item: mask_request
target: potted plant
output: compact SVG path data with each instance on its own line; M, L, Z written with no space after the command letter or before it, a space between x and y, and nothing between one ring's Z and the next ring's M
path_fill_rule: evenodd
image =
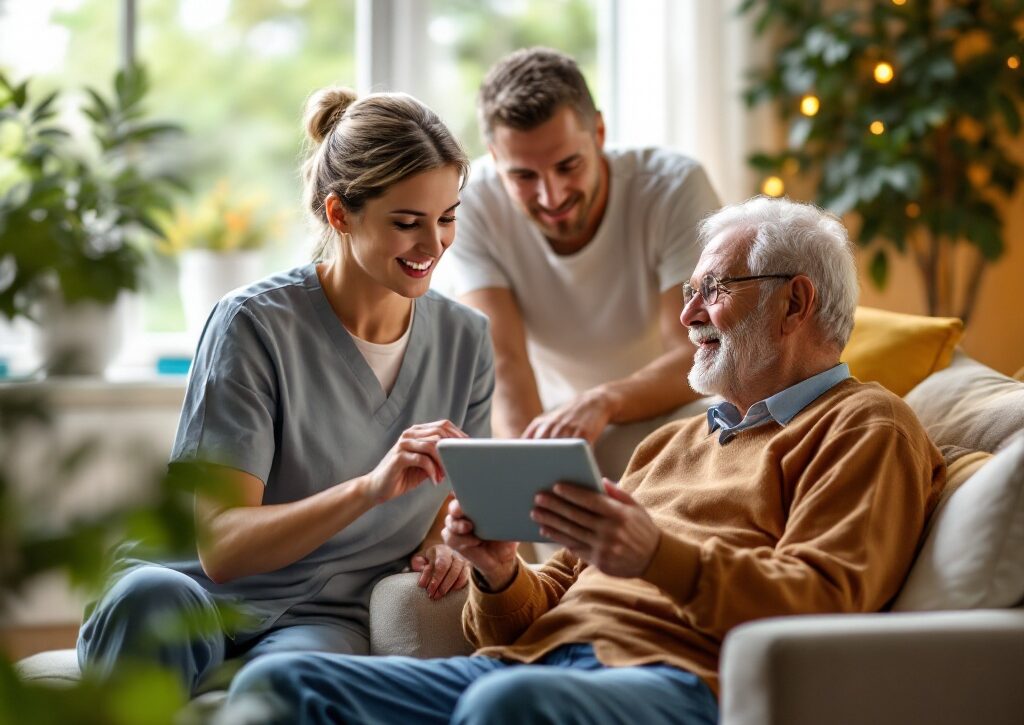
M0 74L0 313L11 319L24 316L38 323L43 357L48 373L100 373L116 350L117 323L114 306L123 290L138 290L144 258L144 243L163 234L153 215L171 208L173 195L185 185L173 174L154 168L153 146L168 135L181 132L179 126L146 120L141 104L149 86L142 67L134 67L117 73L111 100L88 88L82 110L92 133L93 148L78 143L58 120L59 91L38 100L30 99L29 80L15 86Z
M179 288L185 315L187 332L193 340L197 339L212 308L223 295L258 278L262 274L263 259L262 250L278 225L277 220L265 212L266 200L259 196L238 196L226 180L222 180L192 208L178 207L171 218L163 225L164 236L157 248L164 253L177 256L179 261Z
M1013 152L1024 131L1020 108L1024 98L1023 17L1019 0L891 1L849 4L799 0L744 0L740 10L755 15L757 31L772 33L778 43L766 68L754 74L745 96L749 104L773 102L787 130L786 148L753 155L749 163L767 176L764 193L782 194L785 179L806 175L816 182L817 202L837 213L859 216L859 244L872 250L870 278L880 288L886 284L890 254L909 254L919 268L929 315L959 316L967 325L976 304L984 271L1004 253L1008 202L1019 191L1024 169ZM963 256L968 258L966 274L959 274Z

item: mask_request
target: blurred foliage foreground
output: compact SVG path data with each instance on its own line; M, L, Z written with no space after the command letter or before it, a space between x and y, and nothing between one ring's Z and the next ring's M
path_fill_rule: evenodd
M195 557L193 498L197 493L224 501L227 487L210 472L176 465L169 471L158 458L164 453L145 454L138 441L123 441L116 451L97 439L86 440L69 449L57 441L55 422L45 399L32 391L0 389L0 617L7 617L13 600L40 576L64 573L74 588L93 597L99 595L118 554L130 548L132 556L149 560ZM96 723L123 725L190 722L179 713L189 697L175 675L155 665L135 662L121 662L109 676L101 679L87 671L79 683L58 687L21 682L11 661L0 653L0 723ZM166 631L153 633L157 638L185 638L185 632L215 626L217 618L240 621L224 609L199 621L168 621ZM115 485L117 494L98 489L93 474L88 491L79 486L86 471L109 470L112 459L138 477L132 481L105 481L99 488Z

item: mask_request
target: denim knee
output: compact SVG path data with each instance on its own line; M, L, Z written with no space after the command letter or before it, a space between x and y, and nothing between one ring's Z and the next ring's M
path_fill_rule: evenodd
M550 671L544 672L528 665L522 665L492 672L481 677L472 684L459 699L451 720L452 724L465 725L483 724L496 725L530 722L534 723L553 722L551 708L558 705L552 701L551 683L553 675Z
M193 591L200 586L180 572L160 566L145 566L125 574L100 600L82 628L81 637L87 648L90 640L102 637L103 631L114 624L127 631L121 637L130 632L145 632L154 625L154 621L172 612L181 610L189 600L197 602L197 594Z
M235 676L229 689L226 713L231 713L231 722L292 722L301 704L304 688L302 680L304 654L286 652L263 655L245 665Z

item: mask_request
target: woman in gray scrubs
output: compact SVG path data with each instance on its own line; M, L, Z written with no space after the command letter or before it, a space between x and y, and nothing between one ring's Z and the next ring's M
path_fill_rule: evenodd
M77 648L81 665L104 672L125 657L157 661L180 672L190 692L227 658L293 650L357 653L368 652L368 598L375 581L411 565L433 599L465 585L470 569L439 540L447 494L435 443L443 437L488 436L494 373L486 318L428 289L433 268L455 238L455 210L469 167L467 156L436 115L416 100L403 94L374 94L359 100L348 89L328 88L307 102L306 124L313 148L304 168L307 207L324 232L313 263L275 275L225 296L212 311L196 351L170 465L224 479L235 498L232 504L198 498L195 517L202 532L195 560L170 562L125 561L81 629ZM223 603L233 603L246 615L242 628L197 626ZM160 626L171 618L194 624L187 639L161 636Z

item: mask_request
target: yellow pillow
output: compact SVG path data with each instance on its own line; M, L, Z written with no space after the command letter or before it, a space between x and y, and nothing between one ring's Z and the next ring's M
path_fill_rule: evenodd
M851 337L841 357L842 361L848 363L852 375L863 382L876 381L901 397L932 373L949 366L956 345L963 333L963 325L960 319L931 317L897 313L866 307L857 307L855 314L855 322Z

